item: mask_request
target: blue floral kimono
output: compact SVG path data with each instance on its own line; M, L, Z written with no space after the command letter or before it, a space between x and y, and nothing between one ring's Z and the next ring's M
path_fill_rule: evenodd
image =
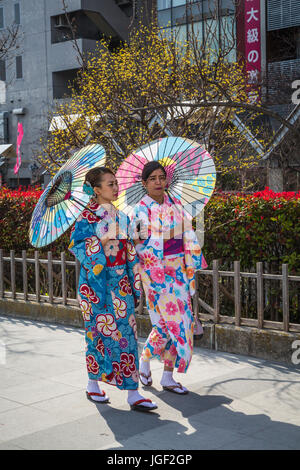
M136 298L140 296L140 285L136 252L133 244L126 235L128 223L127 216L121 213L117 213L117 222L122 226L124 235L115 240L111 240L103 247L100 240L107 230L110 223L114 222L102 206L92 201L78 219L71 235L71 241L69 249L79 261L81 265L79 283L79 298L85 326L87 348L86 353L86 360L89 379L103 381L116 386L120 389L134 390L138 388L138 361L137 328L134 310Z

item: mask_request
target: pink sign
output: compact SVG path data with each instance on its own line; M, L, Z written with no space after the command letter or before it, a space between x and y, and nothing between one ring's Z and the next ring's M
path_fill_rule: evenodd
M16 150L17 158L16 163L14 167L14 173L17 174L21 165L21 156L20 147L23 136L24 133L22 124L20 123L18 123L18 130L17 141Z
M248 85L248 96L251 102L254 103L260 99L260 93L258 86L261 74L261 21L260 0L245 0L245 48L246 70Z

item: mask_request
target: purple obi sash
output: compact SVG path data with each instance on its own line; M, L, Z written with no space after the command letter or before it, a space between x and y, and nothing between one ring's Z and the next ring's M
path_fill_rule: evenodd
M184 251L183 246L183 239L181 238L173 238L164 242L164 255L172 255L176 254L181 253Z

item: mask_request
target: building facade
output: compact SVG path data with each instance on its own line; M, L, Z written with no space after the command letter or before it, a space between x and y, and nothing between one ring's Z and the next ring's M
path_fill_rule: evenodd
M208 30L214 31L215 41L209 46L220 49L224 44L224 32L231 30L235 36L236 54L232 53L230 59L234 60L240 56L244 58L250 85L262 76L266 77L268 86L272 89L272 80L280 76L284 77L283 81L290 82L300 78L300 0L241 0L237 2L233 0L157 0L158 23L166 32L175 33L179 39L186 40L192 28L198 36L200 42L204 42Z
M200 42L205 43L209 34L211 38L210 42L212 47L216 49L221 49L226 45L226 40L235 41L236 30L235 25L236 24L235 17L236 13L233 0L211 0L213 1L203 0L198 1L190 0L157 0L157 17L158 25L168 34L174 33L179 40L183 41L187 40L189 33L193 30ZM229 59L234 61L236 57L235 50L232 50Z
M72 34L64 13L62 0L0 0L0 31L15 23L19 24L19 46L9 64L2 60L0 67L0 175L2 182L12 187L34 183L38 172L34 158L40 147L40 139L49 131L49 116L54 100L60 100L69 93L69 84L73 82L79 69L78 52L74 48L71 40ZM104 37L111 37L112 47L119 42L127 40L132 11L131 1L121 0L67 0L67 6L70 20L75 26L75 31L79 52L83 54L94 51L98 40ZM18 123L22 124L24 133L20 148L22 162L18 174L14 173Z
M300 89L300 0L241 0L237 2L232 0L157 0L158 24L167 32L176 34L179 39L185 40L188 36L193 24L194 31L198 34L199 41L205 43L207 30L214 31L215 40L210 43L211 48L220 49L224 44L224 31L233 24L231 30L235 37L235 52L231 53L229 59L234 60L241 58L245 61L245 73L248 79L248 95L250 100L255 103L260 97L272 109L290 121L295 126L300 118L300 93L296 89ZM283 128L278 120L265 117L269 126L275 131L274 149L267 151L264 160L264 164L268 169L267 183L275 190L281 191L285 189L299 189L299 184L290 186L284 182L284 175L275 148L288 138L287 128ZM293 155L285 157L289 162L289 166L293 173L293 168L300 170L300 152L296 155L295 147L291 147ZM292 180L296 173L293 176L289 175L287 179Z
M133 0L67 0L69 20L76 27L72 29L64 14L62 0L0 0L0 31L15 23L19 25L19 47L10 61L0 60L0 180L12 187L34 183L39 173L34 159L40 149L40 138L49 133L49 113L53 107L54 100L62 100L69 92L69 86L74 80L79 69L78 52L74 48L71 39L75 35L79 52L83 54L95 51L98 39L110 36L112 48L122 41L127 41L130 28L135 21L147 22L153 18L148 13L153 8L159 25L168 34L175 33L179 39L186 39L193 27L200 41L205 42L209 30L214 35L213 47L217 49L226 46L226 32L233 35L234 48L230 53L229 60L235 60L240 56L245 58L251 94L251 84L259 74L264 74L268 79L268 87L272 92L272 83L278 83L276 77L283 76L288 104L293 93L292 83L300 79L300 0L241 0L237 2L230 0L138 0L134 5ZM18 174L14 173L18 124L22 124L24 133L20 149L22 162ZM284 107L276 107L280 112L288 113ZM253 92L253 101L258 97ZM279 124L273 121L274 129Z

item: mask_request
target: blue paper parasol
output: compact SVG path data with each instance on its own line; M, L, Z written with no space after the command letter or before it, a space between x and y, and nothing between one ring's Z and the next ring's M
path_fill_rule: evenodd
M29 232L30 243L35 247L43 247L53 242L63 234L74 222L90 201L91 196L84 192L83 187L86 173L93 167L104 166L106 157L104 148L98 144L94 144L85 147L73 155L62 167L48 185L39 200L34 210L31 221Z

